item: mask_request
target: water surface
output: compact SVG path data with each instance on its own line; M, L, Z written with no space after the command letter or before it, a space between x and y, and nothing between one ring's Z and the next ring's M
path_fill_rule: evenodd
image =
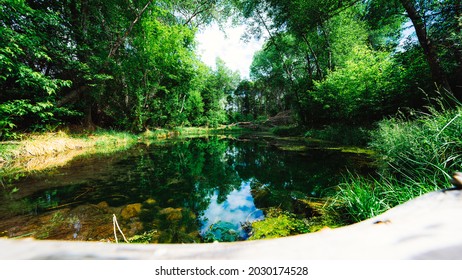
M12 186L3 189L0 210L0 235L9 237L28 236L43 239L96 240L114 240L113 214L127 238L150 232L150 242L170 243L210 241L217 238L224 241L245 240L249 234L243 226L253 221L264 219L266 209L273 207L292 212L297 212L297 198L319 197L329 188L339 183L346 172L367 172L367 159L362 155L319 148L305 142L277 141L266 139L210 137L181 140L170 140L149 145L141 144L130 150L111 155L77 159L65 167L23 178Z

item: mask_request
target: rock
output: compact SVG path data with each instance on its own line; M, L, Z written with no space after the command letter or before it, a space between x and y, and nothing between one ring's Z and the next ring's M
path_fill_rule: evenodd
M294 212L297 214L301 214L306 217L310 217L322 215L323 208L325 204L325 202L320 200L321 201L313 201L309 199L295 199L294 202Z
M141 222L137 221L135 222L131 222L133 223L128 224L128 231L124 234L126 234L128 238L128 236L133 236L142 232L143 228L143 224Z
M167 207L169 208L162 209L158 214L165 215L167 220L172 221L177 221L181 219L182 219L183 215L182 214L182 208L177 208Z
M152 205L157 203L157 201L155 199L151 198L148 199L144 202L149 205Z
M103 201L99 203L98 202L97 207L102 208L104 209L109 207L109 204L105 201Z
M122 219L128 220L132 218L137 217L141 211L141 203L136 203L134 204L130 204L123 207L121 211L121 215Z

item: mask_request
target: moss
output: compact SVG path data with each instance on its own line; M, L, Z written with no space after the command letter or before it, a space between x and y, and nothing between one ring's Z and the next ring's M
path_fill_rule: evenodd
M251 235L249 240L253 240L282 237L309 232L307 221L302 219L298 219L295 215L279 209L275 208L271 208L267 211L265 220L253 222L251 225Z
M343 147L326 147L322 149L339 151L343 153L364 154L365 155L372 156L376 154L376 152L370 149L357 147L351 147L347 146Z

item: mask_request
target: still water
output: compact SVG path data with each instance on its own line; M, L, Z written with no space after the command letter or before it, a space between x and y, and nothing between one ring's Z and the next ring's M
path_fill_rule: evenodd
M0 203L0 236L15 237L32 237L41 239L94 240L114 240L114 214L124 234L128 238L149 232L149 241L163 243L204 242L214 238L229 241L247 239L249 234L245 226L253 221L264 219L266 210L272 207L296 213L297 199L323 196L328 189L339 183L347 172L366 172L370 169L367 165L368 159L363 155L320 148L307 142L279 141L265 139L210 137L160 142L149 145L141 144L127 151L111 155L77 159L65 167L39 174L31 175L16 182L9 188L4 188ZM234 239L229 240L221 236L225 232L233 232Z

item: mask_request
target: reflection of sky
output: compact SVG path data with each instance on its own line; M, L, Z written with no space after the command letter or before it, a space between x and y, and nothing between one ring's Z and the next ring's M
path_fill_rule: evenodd
M240 189L232 191L224 202L220 204L217 202L218 196L217 192L210 198L211 202L209 206L205 211L203 216L201 217L202 221L201 234L203 234L208 230L210 226L220 221L234 224L240 232L240 236L245 236L245 234L241 227L241 223L249 222L262 219L263 217L263 212L255 207L253 198L251 194L250 182L242 182Z

